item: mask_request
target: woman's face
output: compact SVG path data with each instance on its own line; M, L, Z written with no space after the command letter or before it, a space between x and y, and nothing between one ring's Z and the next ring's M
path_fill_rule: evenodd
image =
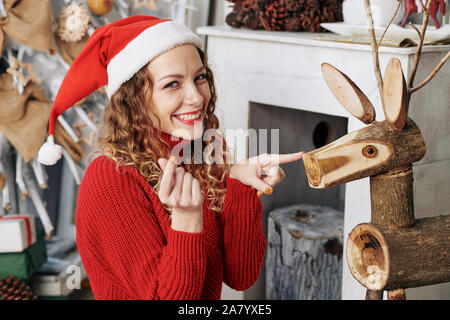
M211 97L210 88L206 78L206 70L195 46L190 44L184 44L176 47L164 53L157 57L149 63L148 68L153 86L150 103L152 109L161 121L161 130L166 133L189 140L193 140L201 138L203 133L203 122L205 111Z

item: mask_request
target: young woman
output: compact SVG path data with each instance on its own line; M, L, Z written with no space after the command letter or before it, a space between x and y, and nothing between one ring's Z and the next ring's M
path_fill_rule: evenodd
M173 152L177 147L191 145L200 142L203 151L225 140L216 137L217 141L203 141L203 132L219 128L218 118L214 115L216 97L212 72L209 68L199 38L188 29L173 21L161 20L154 17L134 17L118 21L120 27L109 27L99 39L109 38L124 39L113 33L141 27L143 31L131 36L132 40L111 59L106 56L107 72L107 91L111 98L104 115L106 131L99 141L101 155L90 163L79 189L76 217L77 245L96 299L219 299L223 282L237 290L246 290L258 279L264 257L266 241L262 226L262 208L258 192L271 194L274 186L286 176L278 164L301 159L302 153L258 156L236 164L227 163L227 147L212 148L224 161L220 164L207 161L196 162L194 155L186 154L184 148L178 155ZM125 68L124 61L134 64L137 58L143 60L140 65L118 82L115 77ZM113 66L121 66L115 72Z

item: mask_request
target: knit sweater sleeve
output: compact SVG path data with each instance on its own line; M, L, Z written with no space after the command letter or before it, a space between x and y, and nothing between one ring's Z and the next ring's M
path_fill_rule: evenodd
M239 180L231 178L227 173L226 180L226 194L224 202L224 216L225 220L224 233L224 247L225 251L224 272L224 282L233 289L240 290L246 290L257 280L263 263L266 245L266 238L263 231L262 218L262 207L261 202L257 194L257 190L240 182Z
M166 236L154 210L163 210L161 205L155 206L154 200L149 197L153 191L150 186L136 170L127 170L121 173L117 171L115 164L107 159L95 159L88 168L79 190L76 218L77 241L78 249L88 276L101 273L101 279L112 279L114 286L119 287L132 299L200 299L206 272L206 255L204 246L205 238L204 232L198 233L191 233L176 231L168 227ZM94 292L102 292L102 283L95 283Z

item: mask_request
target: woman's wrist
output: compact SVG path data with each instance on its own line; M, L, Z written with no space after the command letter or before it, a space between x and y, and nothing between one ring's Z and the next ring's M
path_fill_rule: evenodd
M203 231L203 215L202 211L198 212L188 212L179 210L173 207L171 217L171 227L173 230L185 232L195 233L199 233Z

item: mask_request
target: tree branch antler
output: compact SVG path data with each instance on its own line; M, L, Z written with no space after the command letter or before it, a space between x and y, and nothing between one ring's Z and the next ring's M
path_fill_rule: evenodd
M439 63L426 79L420 83L420 84L413 88L409 88L408 91L409 95L420 89L428 83L437 73L440 69L446 62L450 57L450 50L446 55Z
M388 29L392 23L396 16L400 8L403 1L404 0L398 0L398 4L394 14L393 15L386 27L379 41L377 46L377 50L378 50L385 35Z
M422 27L417 48L414 59L414 63L413 68L410 75L408 83L408 88L412 88L417 69L420 58L421 53L424 40L424 36L426 31L427 25L429 18L431 5L433 1L434 0L428 0L426 7L423 13Z
M445 56L433 70L428 77L415 87L413 87L414 81L422 49L430 13L430 10L433 0L428 0L425 7L422 1L420 0L420 3L422 7L423 13L422 27L421 32L411 23L409 24L418 32L419 36L418 48L417 48L414 60L414 64L412 69L408 83L408 100L412 94L427 84L437 73L450 57L450 51Z
M377 80L380 97L384 109L383 92L383 81L380 69L379 63L378 48L375 35L373 19L370 4L370 0L364 0L364 4L366 12L366 15L370 37L370 41L372 49L373 60L374 66L374 72Z

